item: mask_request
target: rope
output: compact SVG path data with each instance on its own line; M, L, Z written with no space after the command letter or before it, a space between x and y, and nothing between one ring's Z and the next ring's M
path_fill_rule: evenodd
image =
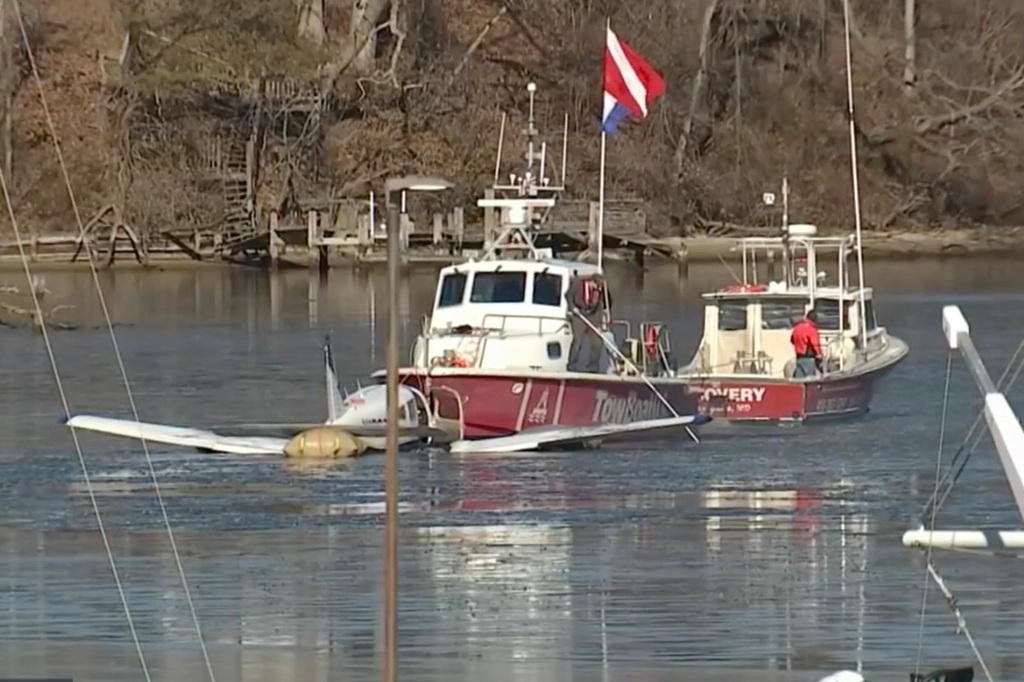
M651 391L669 411L676 419L680 416L678 412L665 397L654 385L640 369L605 337L598 328L579 312L574 310L572 312L575 316L586 324L610 351L622 360L629 365L630 369L636 372L639 377ZM685 431L694 442L699 444L700 440L689 426L684 426Z
M72 438L97 524L132 638L146 681L151 682L151 679L114 557L102 518L83 452L79 442L76 430L71 428ZM66 417L70 418L71 414L69 405L58 368L44 317L21 236L20 229L13 208L6 176L0 167L0 185L15 235L22 264L32 297L36 319L41 329L51 370L54 377Z
M40 100L51 137L53 141L62 176L67 189L83 245L87 243L87 235L64 158L54 122L49 107L31 43L28 36L20 5L20 0L16 0L13 4L28 62L40 96ZM139 435L158 502L177 568L211 682L216 680L185 573L173 532L148 445L140 429ZM135 421L140 422L139 415L104 295L91 248L85 248L100 304L109 332L113 348ZM60 380L48 340L47 345L59 387ZM19 235L19 250L25 263L26 273L30 272ZM5 183L4 191L13 224L14 217ZM88 483L84 460L79 450L86 481ZM66 401L64 403L68 419L71 416ZM149 675L144 662L143 666L148 681ZM98 521L99 517L98 507L95 507ZM45 321L41 319L45 333ZM77 435L74 441L78 449ZM38 299L34 304L39 308ZM123 603L127 611L127 601ZM76 431L72 428L72 435ZM113 569L113 558L111 564Z
M967 625L966 621L960 610L955 598L931 563L927 565L928 575L930 575L944 595L950 608L953 612L956 618L959 631L963 633L968 642L988 681L993 682L992 676L983 657L974 640Z
M950 351L947 355L947 360L940 425L935 471L935 486L933 497L937 496L941 478L942 455L946 430L953 353ZM933 548L929 542L926 552L926 569L923 576L922 597L919 628L919 638L915 668L915 677L920 674L920 668L922 659L925 621L927 606L929 571L932 564L932 556ZM930 532L934 532L938 508L933 506L931 510L931 517L929 527Z

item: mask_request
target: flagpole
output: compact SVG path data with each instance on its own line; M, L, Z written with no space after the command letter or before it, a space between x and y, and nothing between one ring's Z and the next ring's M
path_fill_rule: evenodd
M605 188L606 143L607 135L603 130L601 136L600 159L599 200L597 223L597 262L598 268L602 268L603 256L603 238L604 216Z
M599 269L603 269L603 239L604 217L605 186L606 146L607 134L602 123L602 127L600 153L599 202L597 223L597 264ZM606 18L606 27L605 42L607 46L607 37L610 32L610 16Z

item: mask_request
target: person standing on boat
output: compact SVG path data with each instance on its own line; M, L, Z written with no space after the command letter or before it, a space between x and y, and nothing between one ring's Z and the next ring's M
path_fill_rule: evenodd
M812 309L807 313L805 318L799 321L792 329L791 340L796 356L796 364L793 378L811 377L822 371L822 354L819 330L817 324L817 312Z
M594 329L602 329L602 286L596 278L581 278L575 275L570 280L566 294L572 337L568 365L569 371L598 372L601 352L600 340Z

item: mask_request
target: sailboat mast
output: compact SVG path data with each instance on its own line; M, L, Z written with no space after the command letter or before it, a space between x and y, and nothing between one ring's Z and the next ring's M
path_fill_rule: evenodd
M861 348L866 350L866 335L867 331L865 283L863 259L862 234L856 138L853 97L852 62L850 40L850 13L849 0L843 0L846 56L846 68L848 99L848 115L851 155L851 163L855 218L855 236L858 273L860 333L861 341Z

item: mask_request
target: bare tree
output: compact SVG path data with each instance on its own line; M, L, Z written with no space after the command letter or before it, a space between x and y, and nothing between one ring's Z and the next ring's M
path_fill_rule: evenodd
M916 34L916 0L905 0L904 17L904 33L905 49L903 82L905 95L913 95L917 77L916 56L917 39Z
M298 13L298 25L297 32L299 39L317 47L322 47L326 39L326 30L324 20L324 0L296 0Z
M13 99L16 88L16 79L14 53L14 46L17 42L17 27L11 27L8 18L8 9L6 0L0 0L0 152L3 156L0 160L0 167L7 178L11 178L13 159L13 141L12 137L13 121Z

